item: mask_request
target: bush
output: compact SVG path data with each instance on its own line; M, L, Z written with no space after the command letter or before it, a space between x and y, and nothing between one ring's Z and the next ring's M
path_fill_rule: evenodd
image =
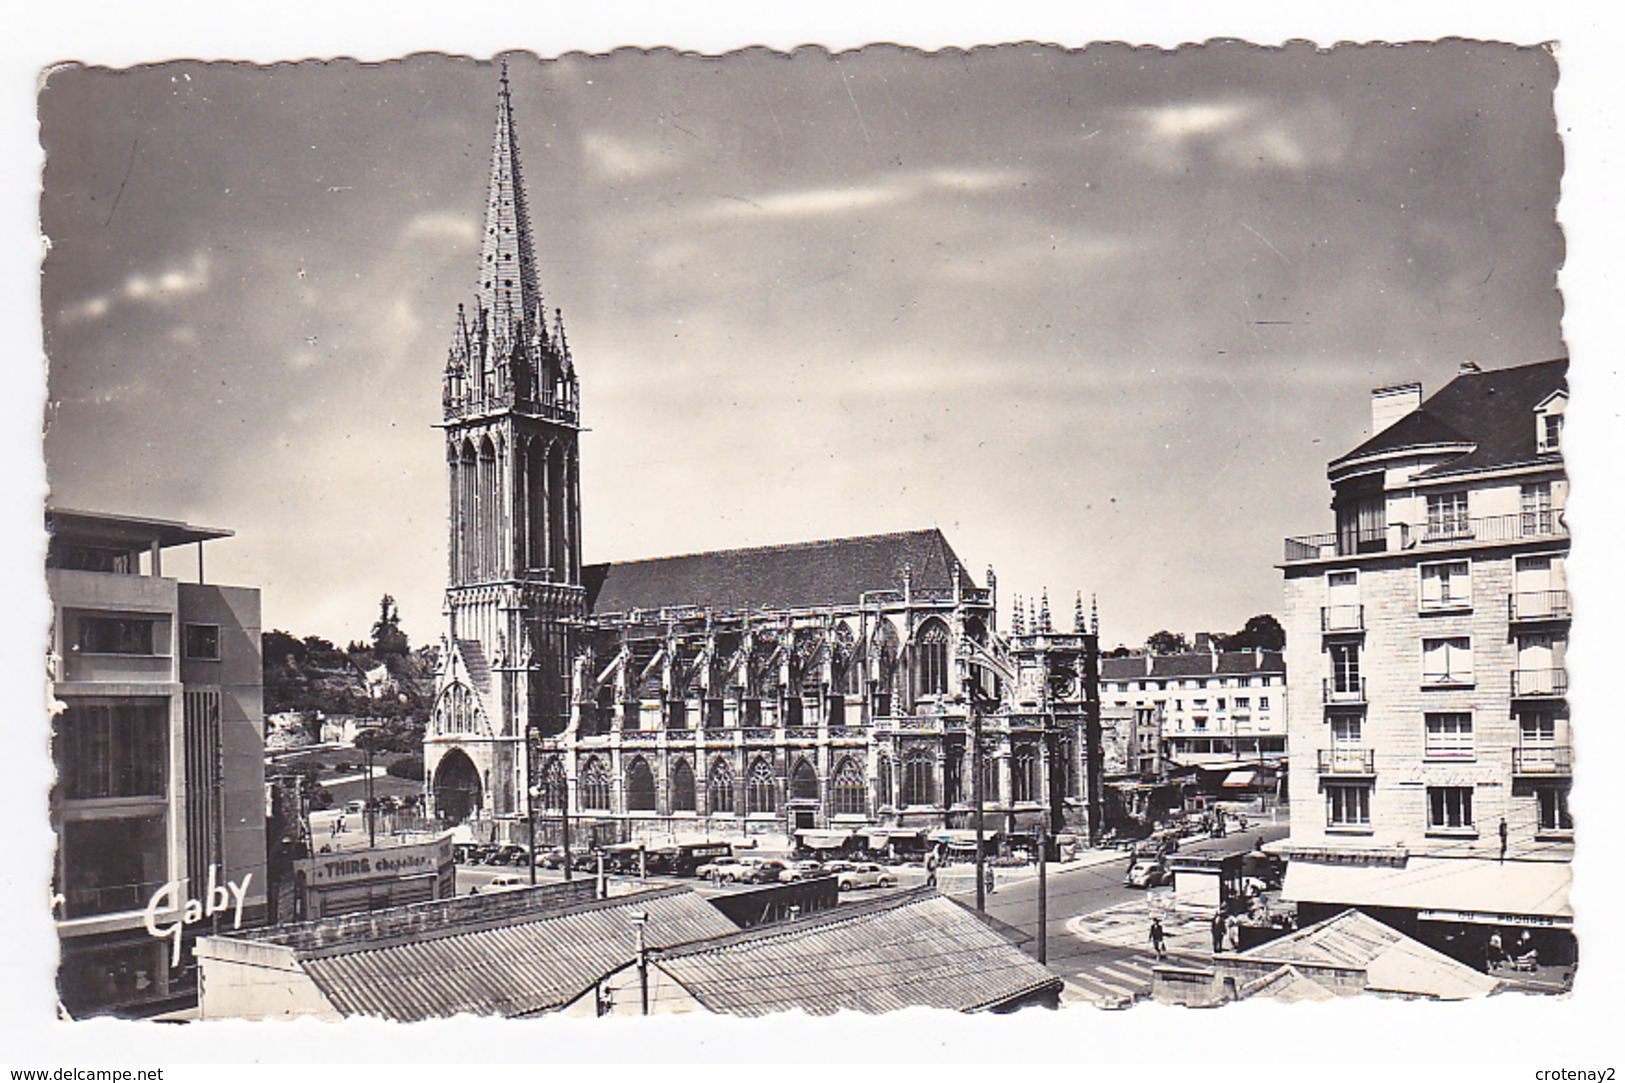
M405 756L392 762L387 768L387 772L390 776L413 781L423 781L425 765L422 756L413 754Z

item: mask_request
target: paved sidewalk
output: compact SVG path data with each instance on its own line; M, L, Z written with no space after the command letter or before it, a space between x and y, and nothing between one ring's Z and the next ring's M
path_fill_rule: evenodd
M1145 948L1149 946L1149 929L1152 916L1161 917L1168 950L1171 954L1211 956L1211 914L1196 909L1175 909L1170 891L1151 891L1143 898L1068 919L1066 926L1068 931L1080 940L1126 948Z

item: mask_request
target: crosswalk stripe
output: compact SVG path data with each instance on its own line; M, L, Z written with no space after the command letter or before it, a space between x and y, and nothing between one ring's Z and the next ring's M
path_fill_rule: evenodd
M1132 959L1123 959L1115 962L1114 964L1136 972L1141 976L1148 977L1152 969L1148 966Z
M1107 966L1096 967L1096 973L1108 975L1113 978L1136 983L1144 981L1146 976L1121 971Z
M1078 981L1092 988L1096 988L1117 996L1132 996L1143 990L1135 988L1126 988L1116 984L1095 979L1080 978Z

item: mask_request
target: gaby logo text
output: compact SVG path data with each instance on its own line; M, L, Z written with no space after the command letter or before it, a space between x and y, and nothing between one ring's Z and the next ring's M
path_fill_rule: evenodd
M241 928L244 901L253 873L246 874L240 883L233 881L220 884L217 878L217 867L210 865L205 898L181 898L186 880L173 880L166 883L155 892L145 909L144 922L149 934L157 938L172 938L172 966L179 966L182 955L182 935L185 927L234 908L233 928ZM180 919L168 925L159 926L160 915L173 910L182 906Z

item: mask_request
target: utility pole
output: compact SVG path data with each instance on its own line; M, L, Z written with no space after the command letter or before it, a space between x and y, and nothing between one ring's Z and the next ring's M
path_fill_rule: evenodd
M984 839L984 774L982 762L982 717L974 687L967 698L971 718L972 732L973 798L975 806L975 863L976 907L979 912L986 911Z
M1047 965L1047 860L1048 838L1047 826L1041 819L1038 830L1038 962L1042 965Z
M528 850L529 882L532 887L537 883L536 829L536 805L538 797L536 770L536 745L538 737L534 727L528 727L526 737L526 804L528 831Z
M1104 775L1102 755L1101 709L1099 689L1099 658L1098 633L1092 631L1084 637L1082 667L1084 725L1085 781L1087 796L1088 840L1091 848L1099 846L1103 833L1103 799Z
M375 806L373 778L373 751L372 742L369 738L366 750L366 777L365 781L366 803L366 815L369 839L369 849L376 847Z

